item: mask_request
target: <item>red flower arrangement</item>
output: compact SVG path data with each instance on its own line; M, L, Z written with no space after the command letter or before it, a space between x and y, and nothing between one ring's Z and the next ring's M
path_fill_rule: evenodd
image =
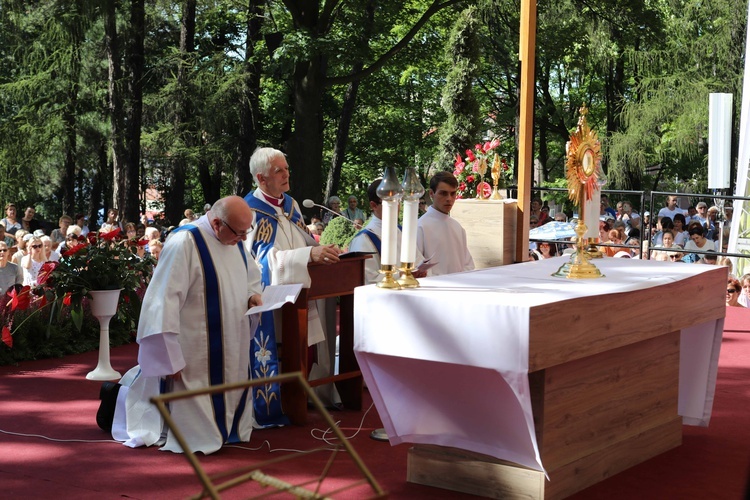
M464 159L460 154L456 154L456 159L453 173L459 183L458 188L457 197L463 199L476 197L478 184L485 181L484 176L491 171L492 163L497 149L500 144L500 140L497 138L482 144L476 144L473 150L469 149L465 150L466 155ZM512 173L504 159L502 160L503 170L501 173L501 178L506 179ZM487 198L491 193L492 186L485 183L484 188Z

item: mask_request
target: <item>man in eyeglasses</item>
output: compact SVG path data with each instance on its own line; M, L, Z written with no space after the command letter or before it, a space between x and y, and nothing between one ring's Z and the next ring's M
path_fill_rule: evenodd
M338 262L340 251L336 245L319 245L312 236L304 222L297 202L286 193L290 188L290 173L286 157L281 151L271 148L258 148L250 158L249 167L257 188L245 196L245 200L255 213L255 226L244 244L260 265L263 285L302 283L307 289L312 283L306 266L312 262L328 265ZM264 313L253 344L253 375L258 376L270 376L280 373L275 343L281 339L281 314L279 310ZM310 380L332 375L335 358L335 324L325 328L325 315L319 314L316 302L309 302L308 341L310 346L317 344L317 362L312 365ZM287 420L281 410L279 387L262 387L263 394L256 397L256 417L260 426L282 425ZM332 383L315 390L325 404L334 405L341 402ZM326 338L331 338L331 343L326 342Z
M5 241L0 240L0 295L3 296L9 288L16 284L21 285L23 282L23 273L21 267L9 262L10 254L10 248Z
M177 391L206 388L210 386L247 380L250 367L251 321L244 315L249 307L261 304L260 272L254 260L248 256L242 242L252 227L253 213L241 197L231 196L218 200L209 212L193 223L173 231L166 242L143 300L137 338L139 345L138 366L123 377L112 429L113 437L130 446L162 444L165 451L183 452L170 429L162 439L163 422L155 408L148 403L150 397L166 390ZM206 395L172 402L169 411L194 452L216 452L224 443L249 441L253 426L252 390L224 392L215 396Z

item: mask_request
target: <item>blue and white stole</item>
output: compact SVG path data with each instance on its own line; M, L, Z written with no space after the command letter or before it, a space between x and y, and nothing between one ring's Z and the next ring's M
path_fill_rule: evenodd
M224 352L220 285L214 263L206 242L199 228L193 225L185 225L172 232L187 230L192 234L199 255L204 275L208 344L209 348L208 371L210 385L217 385L225 383L224 376ZM238 406L235 411L231 429L227 429L226 422L226 402L224 393L211 394L211 399L215 422L225 443L235 443L240 442L238 426L244 412L248 391L246 387ZM238 248L243 259L246 271L248 264L247 257L244 247L240 241Z
M363 234L367 236L376 248L378 255L382 254L381 253L381 239L373 232L365 228L359 231L354 237L357 237Z
M256 218L255 238L252 244L253 253L257 261L261 264L262 282L265 287L271 284L271 271L268 259L270 251L274 246L278 230L277 210L250 192L244 199L255 212ZM267 378L279 374L279 365L273 311L261 313L260 323L255 333L251 350L251 362L254 378ZM279 384L265 384L255 392L255 416L257 424L264 427L289 424L288 418L282 413ZM294 209L294 200L285 193L282 209L292 223L305 230L302 215Z

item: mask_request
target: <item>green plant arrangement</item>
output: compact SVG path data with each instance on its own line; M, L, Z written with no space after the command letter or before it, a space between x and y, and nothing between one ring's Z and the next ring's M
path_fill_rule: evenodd
M342 217L334 217L328 224L321 235L320 242L322 244L337 244L342 250L346 249L353 238L359 230L350 222Z
M82 331L86 318L91 323L94 332L96 321L84 314L88 309L89 292L95 290L122 290L114 327L126 330L128 335L135 329L140 312L141 298L151 277L154 261L149 255L142 259L135 255L136 247L146 243L122 238L120 229L108 233L91 234L64 252L59 262L46 262L39 273L36 287L14 287L7 292L0 304L0 318L2 322L2 341L9 348L13 347L15 337L17 345L24 342L17 339L22 335L37 336L43 331L46 340L74 335L72 325L78 334ZM47 308L50 313L48 317L39 313Z

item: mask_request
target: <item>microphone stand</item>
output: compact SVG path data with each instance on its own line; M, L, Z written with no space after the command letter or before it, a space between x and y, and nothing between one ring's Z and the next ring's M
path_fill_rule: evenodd
M303 206L306 208L318 207L329 212L334 215L342 218L346 220L356 227L359 225L353 221L342 214L335 211L323 205L316 204L312 200L306 199L303 202Z

